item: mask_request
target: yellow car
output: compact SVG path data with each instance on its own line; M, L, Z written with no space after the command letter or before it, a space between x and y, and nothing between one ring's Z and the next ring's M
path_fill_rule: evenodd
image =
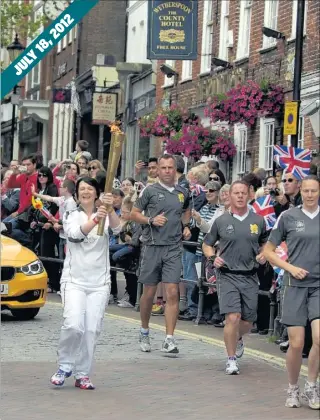
M1 310L10 310L13 316L20 320L29 320L34 318L38 313L41 307L45 304L47 292L47 283L48 277L42 263L34 253L14 240L1 234L1 283L0 287L1 297Z

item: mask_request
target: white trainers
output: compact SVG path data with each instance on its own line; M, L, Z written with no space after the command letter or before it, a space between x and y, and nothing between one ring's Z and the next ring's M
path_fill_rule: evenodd
M236 351L236 355L237 359L241 358L243 356L245 347L244 344L243 340L244 339L240 338L237 343Z
M240 373L237 361L236 360L228 359L226 364L226 368L225 373L228 375L238 375Z
M307 401L310 408L315 410L319 410L320 408L320 397L319 388L317 385L313 386L306 382L304 390L301 396L303 399Z
M122 301L120 302L119 302L117 306L123 308L134 308L134 306L128 301Z
M301 407L300 398L300 391L299 386L293 387L289 386L288 390L287 391L287 397L286 401L285 406L289 408L297 408Z
M128 293L126 292L125 292L122 298L118 300L117 301L118 304L123 302L125 301L129 301L130 297Z
M162 347L161 352L168 354L178 354L179 352L179 350L175 341L174 338L170 338L166 337L163 343Z
M141 332L140 331L140 336L139 340L140 344L140 348L142 352L151 352L151 347L149 334L144 334Z

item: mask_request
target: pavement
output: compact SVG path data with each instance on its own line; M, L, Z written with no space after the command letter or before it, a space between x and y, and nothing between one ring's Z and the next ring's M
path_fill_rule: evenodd
M262 350L247 350L240 364L241 374L237 376L226 376L224 372L225 364L225 352L220 338L214 338L207 326L194 327L189 323L179 323L176 336L180 350L179 356L175 358L164 357L160 352L163 336L163 317L152 318L151 334L153 351L149 354L141 353L137 341L139 330L138 314L132 310L122 310L113 305L108 308L103 330L97 346L95 367L92 378L97 390L87 391L76 389L71 377L63 388L54 388L48 380L56 368L56 351L62 319L62 308L58 296L51 296L48 302L33 321L24 322L16 321L4 312L1 316L1 395L0 420L67 420L84 418L92 420L106 419L111 420L162 420L257 419L265 420L277 417L283 419L319 419L319 412L310 410L306 405L299 409L288 409L284 407L287 382L283 366Z

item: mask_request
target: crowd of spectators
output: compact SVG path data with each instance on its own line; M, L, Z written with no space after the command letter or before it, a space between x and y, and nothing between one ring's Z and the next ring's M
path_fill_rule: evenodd
M98 181L100 189L104 190L106 172L101 162L93 158L88 151L88 141L79 140L75 151L65 161L51 161L44 167L41 155L26 156L20 160L12 160L9 165L2 164L1 175L1 219L7 228L7 234L25 246L34 250L39 256L64 259L65 255L66 239L64 235L62 222L64 213L75 209L77 205L74 195L76 182L84 176L90 176ZM182 277L186 280L197 281L202 257L202 242L215 220L229 208L229 185L217 161L197 162L186 172L186 161L180 156L176 156L177 170L176 183L189 191L192 214L190 225L191 236L190 241L199 244L194 246L183 243L183 270ZM157 158L152 157L146 162L138 161L135 166L135 174L122 180L115 179L113 193L115 212L120 215L122 228L120 234L115 236L110 233L110 255L111 265L125 269L126 289L124 296L118 296L117 273L112 270L111 277L112 284L110 302L124 308L132 308L136 305L137 291L137 271L139 266L141 226L130 220L130 213L136 199L148 185L157 182ZM271 195L276 216L291 207L301 204L300 183L292 173L282 173L281 169L276 170L275 175L269 175L264 169L260 168L242 177L250 189L248 206L252 207L256 199L263 196ZM198 286L193 282L182 282L180 286L180 320L192 322L198 317ZM214 288L210 288L205 298L204 317L205 322L219 328L224 328L224 320L220 315L217 297ZM258 317L253 333L267 334L269 327L270 304L268 296L259 296ZM260 290L271 291L277 277L272 267L268 263L259 269ZM48 287L50 292L59 292L61 267L54 262L44 261L49 278ZM152 312L154 316L164 314L166 299L161 283L159 284ZM288 348L288 341L284 327L278 342L284 351ZM35 209L32 203L33 197L41 200L47 213ZM310 345L307 333L306 354Z

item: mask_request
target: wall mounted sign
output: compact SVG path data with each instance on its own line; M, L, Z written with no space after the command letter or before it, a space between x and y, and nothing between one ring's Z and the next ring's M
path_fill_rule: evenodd
M92 124L99 125L108 125L114 122L116 118L117 108L117 94L107 93L93 93L93 98L92 123Z
M297 121L298 107L298 103L297 101L293 101L291 102L286 102L285 105L284 127L284 135L296 135L297 133Z
M72 102L71 101L71 89L55 88L53 90L53 95L52 102L55 103L60 103L64 104Z
M153 59L189 60L195 60L198 58L197 51L198 20L198 0L192 0L168 1L162 0L148 0L148 34L147 59Z

